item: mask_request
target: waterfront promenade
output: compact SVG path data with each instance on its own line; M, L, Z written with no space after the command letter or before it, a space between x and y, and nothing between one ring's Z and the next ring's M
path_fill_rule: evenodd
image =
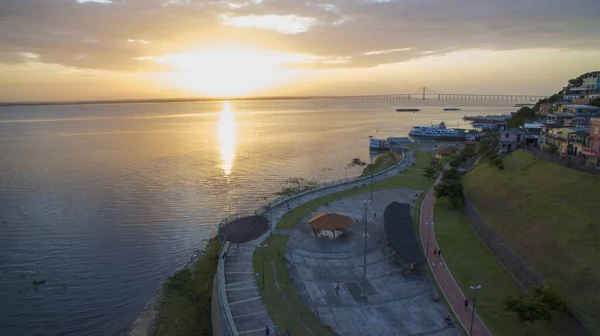
M226 292L223 296L227 298L227 304L231 314L231 318L237 330L237 335L265 335L265 326L272 328L274 324L262 300L257 279L252 267L252 255L259 245L272 231L267 231L260 237L250 242L237 245L231 243L227 250L224 269L223 286ZM367 179L348 183L327 187L303 194L299 199L293 198L287 202L283 202L272 206L271 213L262 214L266 217L270 217L272 221L272 230L280 234L291 234L293 230L276 230L277 224L286 212L305 203L323 196L359 186L367 185L371 181ZM435 276L445 295L462 324L468 329L470 318L470 309L463 309L464 297L444 264L432 263L431 266ZM415 159L412 152L407 151L401 163L386 173L373 177L373 183L402 172L411 166ZM421 226L423 226L426 220L432 217L435 198L430 189L421 209ZM476 317L474 329L474 335L491 335L483 323ZM379 192L374 192L373 203L392 201L387 199L378 199ZM437 332L445 333L451 330L438 329ZM431 234L430 240L435 242L435 234ZM379 218L383 218L381 213Z
M436 280L452 309L467 332L469 332L471 323L472 311L472 305L467 308L464 305L466 297L454 279L444 260L443 256L434 255L433 251L437 244L434 228L436 224L430 225L433 221L433 212L436 199L433 186L428 192L421 205L420 220L420 233L422 244L424 248L429 247L429 251L425 252L432 271ZM475 314L473 322L473 331L471 335L488 336L492 335L478 315L479 314ZM441 173L435 183L436 186L441 180ZM469 295L469 301L473 298Z
M265 335L265 326L273 327L273 323L262 300L257 281L252 268L252 256L258 245L271 233L268 231L260 237L252 241L241 244L229 244L225 261L224 274L227 302L234 322L239 335ZM326 195L369 184L368 179L318 189L301 195L299 199L293 198L289 201L289 205L291 209L310 201ZM415 159L411 151L406 151L401 162L396 166L385 173L373 176L373 182L380 181L404 171L411 166ZM271 214L262 214L266 217L271 217L272 223L272 228L276 228L277 224L284 214L290 210L287 206L288 202L282 202L271 207Z

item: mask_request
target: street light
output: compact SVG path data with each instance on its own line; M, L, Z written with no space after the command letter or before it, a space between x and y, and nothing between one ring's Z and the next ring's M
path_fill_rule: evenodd
M370 183L370 199L371 203L373 199L373 188L372 190L373 184L373 170L371 170ZM373 164L373 156L371 156L371 167Z
M364 236L364 263L363 272L364 278L366 281L366 275L367 255L367 237L368 233L367 226L367 207L371 202L371 200L363 200L362 202L365 208L364 225L365 225Z
M264 265L264 250L261 249L261 262L262 282L262 286L263 290L265 288ZM266 248L267 246L267 244L263 244L265 245L259 245L256 247L261 248Z
M469 334L470 336L474 335L472 333L474 318L476 306L476 299L478 291L483 287L480 285L476 285L478 286L470 286L470 288L474 291L473 304L472 314L471 319L470 330Z
M428 261L429 253L429 237L431 229L433 225L433 222L426 222L425 224L427 227L426 245L426 258Z

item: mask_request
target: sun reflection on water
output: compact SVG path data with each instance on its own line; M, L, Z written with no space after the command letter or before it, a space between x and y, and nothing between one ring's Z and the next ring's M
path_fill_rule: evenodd
M235 157L237 125L234 112L232 111L230 102L223 102L222 110L220 114L220 118L218 128L218 135L220 144L221 160L221 167L225 175L229 176L231 173Z

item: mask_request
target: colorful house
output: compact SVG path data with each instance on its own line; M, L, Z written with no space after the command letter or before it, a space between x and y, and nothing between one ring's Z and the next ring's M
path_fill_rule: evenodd
M588 162L596 167L600 167L600 118L591 118L591 125L588 142L581 152L582 155L584 155Z

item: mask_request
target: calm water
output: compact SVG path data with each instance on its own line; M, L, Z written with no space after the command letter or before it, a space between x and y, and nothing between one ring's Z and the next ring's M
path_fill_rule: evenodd
M412 125L444 121L451 127L469 125L461 120L464 114L503 113L517 110L507 105L483 106L461 102L462 112L442 112L441 108L453 105L435 102L321 101L293 101L184 103L77 106L0 107L0 335L117 335L126 330L166 277L182 267L215 231L218 222L224 215L255 208L274 196L286 178L301 177L322 182L343 177L345 164L355 157L369 161L368 136L405 136ZM419 107L420 113L395 113L396 107ZM46 281L36 288L33 281ZM347 175L357 175L360 171L354 170Z

